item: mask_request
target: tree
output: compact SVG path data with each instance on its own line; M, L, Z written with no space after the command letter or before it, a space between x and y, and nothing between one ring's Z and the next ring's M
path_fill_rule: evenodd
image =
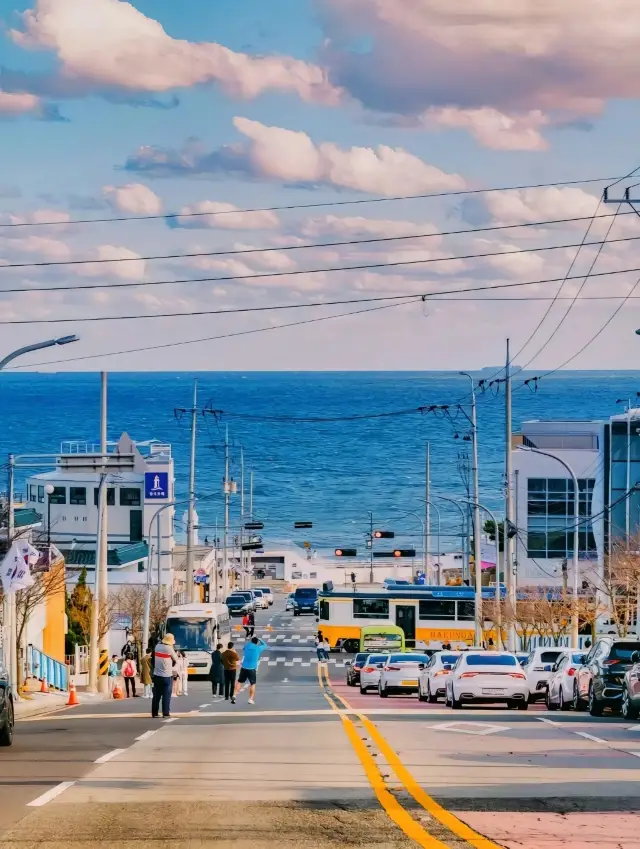
M599 599L599 616L606 616L619 637L627 636L635 625L638 611L640 607L640 540L614 541L610 558L604 569L602 574L593 574L587 585Z
M77 582L71 593L67 593L66 610L68 622L67 645L66 652L71 655L76 645L88 645L90 637L90 630L92 599L92 594L87 584L87 571L84 567L78 577Z
M136 643L141 643L143 634L144 615L146 588L134 585L121 588L114 598L115 608L120 616L131 618L131 629L133 637ZM150 615L150 633L156 631L159 625L165 621L168 610L168 605L165 599L154 593L151 598Z

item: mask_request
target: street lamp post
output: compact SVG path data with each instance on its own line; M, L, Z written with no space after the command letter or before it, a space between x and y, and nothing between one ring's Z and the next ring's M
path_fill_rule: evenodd
M452 498L438 493L434 493L434 497L439 498L455 505L460 512L462 521L463 543L463 580L465 573L468 573L469 562L468 561L468 541L467 526L468 510L466 514L459 502Z
M573 571L573 592L571 622L571 637L573 647L577 649L579 645L578 597L579 578L578 574L579 554L579 490L577 477L571 466L556 455L528 446L518 446L519 450L526 451L551 458L561 464L568 472L573 482L574 492L574 506L573 549L572 565Z
M437 569L437 575L438 585L440 582L440 575L441 571L440 564L441 531L441 513L439 507L430 500L427 503L436 511L438 524L437 527L437 550L438 548L436 565Z
M52 484L47 484L45 487L45 492L47 496L47 542L48 562L50 565L51 559L51 496L54 492L55 488Z

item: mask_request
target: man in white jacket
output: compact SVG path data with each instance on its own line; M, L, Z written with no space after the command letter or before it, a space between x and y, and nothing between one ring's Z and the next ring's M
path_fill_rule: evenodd
M153 680L152 717L157 718L161 701L163 717L170 718L170 707L174 668L178 662L178 657L174 649L175 639L172 634L167 634L156 646L153 653Z

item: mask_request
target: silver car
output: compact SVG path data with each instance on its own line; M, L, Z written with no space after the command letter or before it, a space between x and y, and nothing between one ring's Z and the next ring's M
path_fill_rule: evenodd
M453 667L460 656L460 652L440 651L433 655L428 664L420 671L418 695L420 701L436 702L440 696L445 697L446 693L446 683Z
M388 653L372 654L367 657L363 666L360 671L360 693L365 694L372 689L377 690L381 671L389 655Z
M417 653L390 654L380 672L380 677L378 685L379 696L385 698L391 693L418 693L420 665L428 663L429 655Z

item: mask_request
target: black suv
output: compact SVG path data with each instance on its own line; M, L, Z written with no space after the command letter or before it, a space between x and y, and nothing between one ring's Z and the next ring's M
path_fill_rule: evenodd
M14 719L13 701L9 676L7 671L2 665L0 660L0 746L9 746L12 744Z
M617 712L622 707L622 696L625 673L633 666L632 655L640 649L640 641L633 638L617 638L612 635L599 639L589 652L583 664L577 671L576 694L580 703L586 695L589 711L592 716L601 716L606 706Z
M346 677L346 682L348 686L352 686L354 687L358 685L360 681L360 673L370 653L357 653L352 663L347 662L346 666L347 670Z

